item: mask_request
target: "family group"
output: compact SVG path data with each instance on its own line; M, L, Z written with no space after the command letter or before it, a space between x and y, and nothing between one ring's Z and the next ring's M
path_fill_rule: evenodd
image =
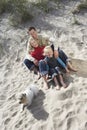
M39 35L35 27L32 26L31 28L30 26L28 30L29 38L27 45L27 50L28 58L26 58L24 59L24 63L30 71L34 71L34 73L39 75L39 79L41 77L43 77L44 81L44 85L45 89L49 89L48 80L49 75L54 81L56 87L55 87L58 91L60 88L60 83L65 89L67 86L63 79L63 75L61 71L62 69L65 70L66 73L70 73L68 72L72 71L76 72L77 70L74 68L73 67L71 63L69 58L68 57L64 52L64 51L59 48L58 46L58 49L55 45L55 43L51 44L51 43L48 37L45 37L40 34Z

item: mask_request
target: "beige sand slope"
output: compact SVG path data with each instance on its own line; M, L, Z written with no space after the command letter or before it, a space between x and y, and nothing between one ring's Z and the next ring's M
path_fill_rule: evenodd
M8 15L3 14L3 17L0 17L0 130L87 130L87 11L82 11L77 17L81 24L79 25L72 25L72 14L70 13L72 9L79 1L78 0L74 1L69 1L63 4L62 9L59 9L59 11L54 10L51 14L42 14L37 18L33 21L26 24L28 25L20 25L20 28L15 28L9 25L8 19ZM35 82L37 77L27 69L23 63L23 60L26 54L26 42L28 37L26 33L28 26L32 26L32 22L38 29L42 29L41 33L44 33L49 36L53 36L57 42L55 44L60 46L68 55L68 56L72 58L72 63L79 71L75 73L71 72L70 75L64 75L64 79L68 86L65 90L63 87L60 91L56 91L54 86L51 82L50 89L46 90L43 87L43 79L41 78L37 83ZM27 86L33 83L37 84L40 90L38 95L33 101L32 105L28 109L26 108L24 112L20 112L21 107L17 100L17 96L20 92L25 90ZM55 38L53 35L56 29Z
M72 59L72 64L76 67L78 71L77 70L77 75L83 77L87 78L87 61L85 61L77 59Z

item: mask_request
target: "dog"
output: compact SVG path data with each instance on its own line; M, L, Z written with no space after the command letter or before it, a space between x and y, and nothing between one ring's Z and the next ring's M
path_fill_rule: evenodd
M37 95L39 91L38 87L35 85L33 84L29 86L25 91L20 94L18 100L19 98L19 104L22 104L22 110L20 111L24 111L25 106L26 107L29 107L32 103L33 100L36 95L37 97Z

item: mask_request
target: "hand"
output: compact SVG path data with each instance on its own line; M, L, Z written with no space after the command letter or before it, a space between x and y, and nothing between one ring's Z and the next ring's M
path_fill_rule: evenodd
M58 58L59 54L57 50L54 50L54 57L57 58Z
M34 59L36 60L33 61L36 66L38 66L38 60Z

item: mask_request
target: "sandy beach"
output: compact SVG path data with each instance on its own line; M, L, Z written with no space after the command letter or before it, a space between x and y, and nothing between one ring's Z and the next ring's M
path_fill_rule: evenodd
M20 28L15 28L9 24L8 15L4 14L0 19L0 129L3 130L87 130L87 10L80 13L77 18L81 23L78 25L72 25L73 19L72 14L69 13L72 9L72 1L68 2L70 3L66 3L64 10L60 8L59 12L55 10L51 13L47 14L41 14L31 22L29 22L25 25L20 25ZM74 73L74 71L67 75L64 75L64 80L68 86L66 89L62 88L58 91L55 88L53 82L49 82L50 87L47 91L43 87L43 80L42 78L36 82L37 76L30 72L23 63L24 58L26 54L26 45L28 38L27 31L28 27L33 24L40 32L41 34L49 36L55 39L55 45L59 45L60 48L64 50L64 51L71 59L73 65L77 68L78 72ZM21 107L18 101L17 97L18 93L23 91L32 83L37 85L40 90L38 95L33 101L31 106L27 110L27 108L22 112L20 111Z

